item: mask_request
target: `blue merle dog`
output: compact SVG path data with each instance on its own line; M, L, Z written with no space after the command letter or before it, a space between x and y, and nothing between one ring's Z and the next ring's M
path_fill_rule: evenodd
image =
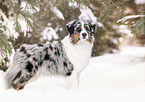
M13 58L13 62L11 66L7 71L5 77L8 88L12 87L17 90L23 89L25 85L29 82L29 80L33 78L34 76L42 74L45 75L61 75L65 77L67 81L70 86L78 86L79 80L79 76L81 71L86 68L87 65L91 56L91 51L93 46L95 27L95 25L88 21L85 22L83 21L74 20L69 23L66 26L69 33L63 40L57 42L53 42L48 44L39 44L27 45L25 44L20 47L15 54Z

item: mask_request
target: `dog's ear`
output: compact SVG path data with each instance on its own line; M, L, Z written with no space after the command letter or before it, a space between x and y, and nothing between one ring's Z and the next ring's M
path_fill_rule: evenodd
M96 26L96 24L88 20L87 21L89 25L91 34L95 34Z
M91 23L91 33L94 34L95 34L96 26L94 23Z
M66 27L70 35L74 33L74 25L77 21L78 20L74 20L72 21L67 24L66 23Z
M74 28L71 24L67 24L66 27L70 35L74 33Z

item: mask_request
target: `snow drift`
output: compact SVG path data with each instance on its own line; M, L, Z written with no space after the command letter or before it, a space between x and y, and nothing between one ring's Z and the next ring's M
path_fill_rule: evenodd
M4 89L3 80L3 76L4 72L0 71L0 98L1 102L8 102L12 101L19 102L33 101L52 102L84 102L82 101L89 102L144 102L145 100L144 95L145 97L145 56L144 58L145 52L145 48L143 47L134 47L128 46L130 47L123 47L119 53L111 54L106 54L102 56L91 58L90 63L86 69L81 73L80 79L80 83L79 87L72 89L69 88L65 82L65 78L57 76L55 77L41 77L37 80L33 82L27 84L24 90L17 91L13 89L6 90Z

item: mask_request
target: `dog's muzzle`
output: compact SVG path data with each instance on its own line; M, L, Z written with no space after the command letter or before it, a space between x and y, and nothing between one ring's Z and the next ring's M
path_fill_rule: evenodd
M83 40L84 39L86 39L87 34L86 33L82 33Z
M82 39L88 39L88 34L86 33L82 33L81 36Z

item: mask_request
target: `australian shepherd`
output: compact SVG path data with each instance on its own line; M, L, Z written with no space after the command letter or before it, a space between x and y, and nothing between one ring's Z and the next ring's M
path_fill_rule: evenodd
M11 67L7 70L5 78L8 88L12 87L17 90L23 89L25 85L29 82L29 80L33 78L34 76L42 74L45 75L60 75L64 76L69 84L69 85L74 86L78 86L79 82L79 76L81 72L85 69L88 64L90 58L93 45L95 29L95 24L92 23L88 21L84 21L74 20L65 25L69 33L63 40L57 42L53 42L48 44L39 44L27 45L25 44L20 47L15 54L13 60Z

